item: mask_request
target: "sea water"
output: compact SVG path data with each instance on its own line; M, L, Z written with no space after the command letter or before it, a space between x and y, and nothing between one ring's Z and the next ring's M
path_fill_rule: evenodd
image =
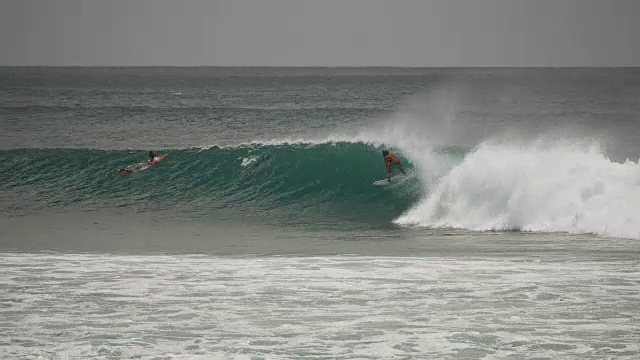
M640 71L633 69L175 68L0 68L0 263L1 359L174 358L276 359L283 358L406 358L485 359L636 358L640 355L640 144ZM385 187L370 184L386 177L381 150L388 149L400 157L409 175ZM168 155L164 161L135 174L119 173L117 169L146 160L148 150Z

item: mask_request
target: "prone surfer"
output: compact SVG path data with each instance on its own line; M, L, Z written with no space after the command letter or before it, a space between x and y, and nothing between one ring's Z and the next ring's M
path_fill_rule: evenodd
M116 171L121 172L132 173L138 170L145 169L153 165L162 160L166 157L166 154L156 158L156 153L153 151L149 151L149 159L141 163L136 164L121 168Z
M149 160L148 158L147 163L152 164L154 162L156 154L155 153L155 152L151 150L150 152L149 150Z
M131 173L145 166L145 163L140 163L142 164L138 164L118 169L118 172L122 172ZM149 151L149 158L146 162L146 164L151 165L154 163L156 155L154 151Z
M406 172L405 172L399 159L396 155L386 150L383 150L382 152L385 163L386 170L388 178L388 181L391 182L392 168L398 166L403 175L406 175Z

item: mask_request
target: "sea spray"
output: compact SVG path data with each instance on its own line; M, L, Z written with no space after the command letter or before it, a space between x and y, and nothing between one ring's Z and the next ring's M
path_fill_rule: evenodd
M486 142L464 157L463 162L440 180L437 185L428 192L420 202L394 221L398 224L440 228L459 228L473 230L518 230L538 232L592 233L615 237L640 238L640 165L636 160L619 163L609 160L597 145L576 144L566 141L553 144L542 142L525 144Z

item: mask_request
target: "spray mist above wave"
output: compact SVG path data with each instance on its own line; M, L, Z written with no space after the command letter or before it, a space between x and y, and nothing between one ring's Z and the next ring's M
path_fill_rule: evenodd
M539 129L525 124L512 125L507 128L487 128L466 109L456 106L464 92L458 87L451 87L426 98L415 98L399 111L358 130L350 139L385 144L395 147L410 160L425 185L425 192L410 209L394 220L395 224L440 228L459 228L473 230L519 230L537 232L593 233L599 235L640 239L640 166L638 161L615 162L601 150L600 144L604 142L604 134L577 124L577 119L563 119L563 123L545 123ZM436 153L438 148L461 149L447 153L457 158L446 161Z
M443 228L460 228L474 230L518 230L540 232L593 233L599 235L640 239L640 163L631 161L621 163L613 162L606 157L597 145L571 144L567 142L556 142L552 144L541 142L527 145L501 144L486 142L466 156L462 163L441 179L438 183L419 203L395 220L396 224Z
M561 132L557 123L550 128L533 129L526 127L503 129L488 129L474 118L469 122L469 112L456 106L461 93L452 88L421 99L415 98L396 112L373 119L368 124L346 131L337 131L332 135L316 138L294 139L279 139L259 142L266 145L299 144L359 143L391 148L397 151L411 163L416 175L424 185L425 193L413 199L413 206L394 220L395 224L447 228L461 228L475 230L518 230L540 232L593 233L608 236L640 238L639 202L640 196L640 167L637 162L615 163L596 146L566 139L589 138L592 132L577 126L566 125ZM548 139L534 144L517 138L532 138L536 137ZM561 133L565 141L549 138L548 133ZM503 139L502 143L486 140L492 137ZM441 156L441 149L447 149L445 157Z

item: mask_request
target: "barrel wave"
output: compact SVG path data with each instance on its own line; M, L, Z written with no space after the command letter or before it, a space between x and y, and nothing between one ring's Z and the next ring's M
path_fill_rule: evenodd
M89 209L130 207L142 211L154 211L172 209L182 214L204 217L253 216L268 218L277 222L302 223L309 225L340 221L386 224L405 211L421 196L422 185L418 178L411 175L389 186L373 186L370 182L386 177L380 147L364 143L332 142L316 144L246 144L233 147L215 147L157 151L158 154L169 154L165 160L145 170L130 174L118 173L116 169L146 160L146 151L78 149L24 149L1 151L2 177L0 190L14 212L20 213L32 209L55 208L65 209L74 208ZM411 170L411 162L404 158L407 169Z
M640 224L638 220L639 174L638 161L613 162L596 146L565 141L533 143L517 142L496 143L486 142L473 148L453 147L406 146L391 147L402 159L408 172L406 177L398 174L397 181L387 186L375 186L370 183L386 176L379 143L340 140L336 141L256 143L227 147L195 148L158 151L169 155L165 160L145 170L130 174L118 173L116 169L146 160L146 150L46 149L21 149L0 151L1 176L0 197L3 207L18 215L48 209L63 211L121 209L143 212L167 212L168 216L238 223L261 221L276 225L299 226L306 229L353 226L367 228L398 226L424 228L454 228L477 231L510 231L583 233L640 239Z

